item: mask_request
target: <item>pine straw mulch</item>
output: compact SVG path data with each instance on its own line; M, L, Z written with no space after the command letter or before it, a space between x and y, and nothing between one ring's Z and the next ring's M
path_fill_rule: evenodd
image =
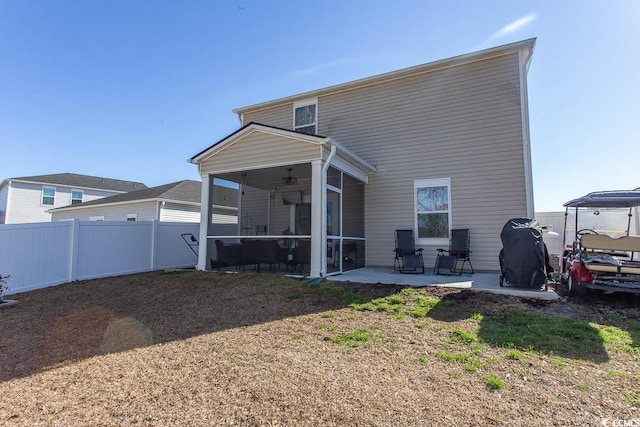
M267 275L245 274L231 275L190 271L141 274L73 283L14 296L21 304L0 311L0 425L18 426L219 425L271 426L276 425L368 426L451 425L601 425L601 419L640 419L640 313L636 299L598 299L577 301L542 302L468 291L432 288L401 294L408 300L438 302L427 313L402 311L402 301L365 312L348 307L353 302L365 303L401 291L394 286L326 282L314 287L296 279ZM587 328L598 327L620 332L618 341L596 340L587 352L560 347L517 348L490 338L496 323L514 309L560 322L570 319Z

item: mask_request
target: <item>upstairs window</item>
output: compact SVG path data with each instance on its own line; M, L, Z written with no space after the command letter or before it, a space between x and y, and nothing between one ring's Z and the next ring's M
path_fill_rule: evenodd
M442 243L448 241L451 221L450 182L449 178L438 179L418 180L414 181L415 213L415 227L417 232L418 240L424 243Z
M56 189L52 187L43 187L42 192L42 205L53 206L55 202L55 193Z
M83 202L83 191L79 190L72 190L71 193L71 205L75 205L79 204Z
M313 135L317 134L317 99L295 102L294 105L294 130L308 134Z

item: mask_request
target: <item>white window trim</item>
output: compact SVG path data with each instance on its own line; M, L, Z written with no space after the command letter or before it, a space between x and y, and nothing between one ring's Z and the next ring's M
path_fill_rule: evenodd
M133 213L135 214L127 214L126 220L129 221L137 221L138 217L137 213Z
M414 209L413 213L414 217L414 231L417 244L428 245L448 245L450 239L446 238L422 238L418 237L418 210L417 189L422 187L447 186L448 208L448 218L449 232L451 231L452 225L452 210L451 187L451 178L437 178L433 179L426 179L414 180L413 194L414 200Z
M307 127L312 125L315 126L315 134L318 134L318 101L317 97L312 99L308 99L300 101L294 102L292 112L292 120L293 130L296 131L300 128ZM315 112L314 123L301 126L296 126L296 115L295 113L297 108L304 107L310 105L315 105Z
M40 202L41 202L41 206L55 206L55 200L57 191L56 187L47 186L43 186L42 188ZM44 193L46 188L47 189L53 190L54 193L53 198L53 204L47 204L43 203L45 195ZM51 196L47 196L45 197L49 197Z
M90 218L89 216L89 221L104 221L104 216L91 216Z
M79 189L72 189L70 193L70 200L69 204L72 205L73 203L73 194L74 192L78 192L81 193L80 203L84 202L84 191Z

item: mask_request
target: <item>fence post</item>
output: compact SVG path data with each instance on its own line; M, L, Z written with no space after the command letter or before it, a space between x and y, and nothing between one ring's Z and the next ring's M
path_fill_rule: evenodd
M151 260L150 271L155 271L156 267L157 255L157 242L158 224L158 220L153 218L152 222L151 245Z
M70 230L71 235L70 242L70 254L69 277L69 283L77 280L78 255L79 253L79 237L80 223L78 219L74 218L71 225Z

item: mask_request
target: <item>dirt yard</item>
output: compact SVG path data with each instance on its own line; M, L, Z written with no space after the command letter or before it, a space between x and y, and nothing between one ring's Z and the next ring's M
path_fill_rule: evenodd
M529 425L603 425L630 420L640 426L640 311L637 297L594 297L577 301L544 302L440 288L416 290L386 286L326 282L312 287L299 280L270 275L205 273L189 271L142 274L74 283L14 296L21 304L0 310L0 425L16 426L225 425L255 426L300 425L338 426Z

